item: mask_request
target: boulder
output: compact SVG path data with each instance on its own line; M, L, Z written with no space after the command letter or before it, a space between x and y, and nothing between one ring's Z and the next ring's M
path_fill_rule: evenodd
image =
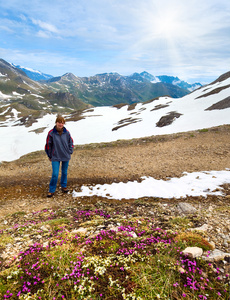
M203 253L203 249L198 247L187 247L186 249L182 251L185 255L188 255L193 258L200 257L201 257Z

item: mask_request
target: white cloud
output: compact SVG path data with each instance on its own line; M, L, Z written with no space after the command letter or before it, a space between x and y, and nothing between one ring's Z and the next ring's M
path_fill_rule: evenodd
M33 24L37 25L44 30L52 33L58 33L58 32L57 28L53 25L42 21L40 20L38 20L32 19Z
M50 38L51 34L50 36L50 33L45 31L39 30L37 34L38 37L45 38Z

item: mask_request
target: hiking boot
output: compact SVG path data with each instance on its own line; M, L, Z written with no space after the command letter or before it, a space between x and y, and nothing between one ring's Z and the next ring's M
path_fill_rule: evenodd
M54 193L50 193L50 191L47 195L48 199L49 198L53 197Z
M62 192L64 193L68 193L69 189L68 191L68 188L64 187L66 188L62 188Z

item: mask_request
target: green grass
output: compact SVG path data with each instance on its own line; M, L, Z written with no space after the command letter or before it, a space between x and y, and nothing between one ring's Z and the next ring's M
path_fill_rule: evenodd
M185 229L189 228L189 225L191 228L192 222L186 217L182 217L178 216L180 217L176 217L169 220L169 225L170 223L172 227L176 229Z
M203 129L197 130L202 133L204 132L208 132L209 130L205 128Z
M154 257L150 258L148 264L144 263L137 263L134 265L132 270L133 274L133 278L137 285L136 295L144 299L169 299L173 293L173 284L179 280L179 276L175 270L174 266L176 262L173 258L160 254L159 254Z

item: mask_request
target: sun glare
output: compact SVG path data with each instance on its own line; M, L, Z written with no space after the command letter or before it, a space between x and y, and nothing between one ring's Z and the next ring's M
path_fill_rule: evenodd
M165 37L170 38L168 37L176 35L178 29L178 25L175 19L171 17L169 18L164 19L166 20L155 20L156 24L156 32L163 37Z
M182 38L187 37L187 32L189 29L187 25L187 19L186 21L187 12L185 3L177 2L176 4L167 2L167 6L164 0L159 2L154 2L151 7L145 8L143 16L143 21L142 25L145 27L145 31L150 39L165 40L181 39Z
M179 17L176 11L169 11L167 12L163 12L165 13L158 15L158 14L152 19L153 31L154 35L159 38L172 39L177 37L181 34L183 29L183 25L181 24L180 23Z
M160 63L168 69L170 66L174 66L169 70L173 73L178 73L178 68L184 64L183 58L187 55L185 45L189 45L189 34L191 33L191 29L189 26L191 19L187 20L186 5L185 3L177 2L177 5L170 4L168 1L166 6L165 1L157 2L156 1L146 8L141 13L142 17L140 21L141 29L141 34L142 34L135 44L135 52L140 53L145 57L151 58L151 62L154 66L155 63L159 64ZM134 50L134 45L132 45L132 50Z

